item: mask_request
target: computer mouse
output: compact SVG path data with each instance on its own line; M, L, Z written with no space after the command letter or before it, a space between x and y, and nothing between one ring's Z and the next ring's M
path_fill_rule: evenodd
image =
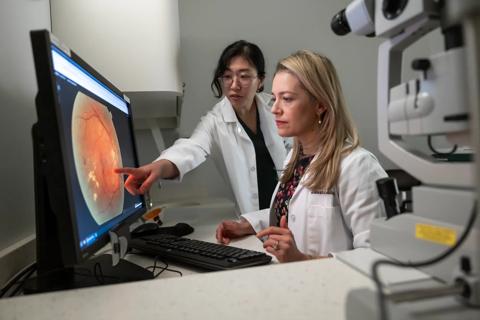
M133 230L131 233L132 238L148 236L164 234L172 235L177 236L182 236L190 234L194 231L193 227L186 223L178 223L174 226L168 227L161 227L156 223L144 223Z
M188 224L186 223L178 223L172 228L174 228L173 233L174 235L181 236L187 235L193 232L194 230L194 228Z
M158 235L171 235L180 237L183 236L187 235L193 232L194 230L195 229L186 223L177 223L176 225L168 227L161 227L153 233L151 234Z
M155 234L157 233L160 227L157 223L147 222L137 227L133 230L131 232L131 236L134 237L140 237Z

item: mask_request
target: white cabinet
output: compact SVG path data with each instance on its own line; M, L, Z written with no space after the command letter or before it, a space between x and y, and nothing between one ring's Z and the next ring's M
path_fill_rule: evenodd
M173 128L177 126L180 113L180 97L183 93L182 83L179 73L179 55L180 45L178 0L101 0L51 0L52 33L90 64L121 90L125 92L132 102L132 109L136 127L142 129L151 128L152 132L161 128Z

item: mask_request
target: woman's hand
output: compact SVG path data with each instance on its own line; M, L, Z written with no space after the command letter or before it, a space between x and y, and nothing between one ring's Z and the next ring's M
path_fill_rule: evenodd
M279 262L288 262L295 261L306 260L310 259L310 257L300 252L297 248L293 235L289 229L287 223L285 215L281 217L280 223L280 227L269 227L257 233L257 237L261 239L266 236L269 238L263 242L263 246L266 250L268 252L272 254L277 258Z
M129 175L125 182L125 188L133 195L143 194L149 190L154 182L161 176L162 166L159 161L142 166L138 168L131 168L127 167L123 168L116 168L114 173L124 174Z
M127 174L128 178L125 182L125 188L133 195L143 194L148 191L156 180L160 178L170 179L179 176L179 171L175 164L174 164L168 160L162 159L140 167L138 168L116 168L114 173Z
M240 237L251 234L255 234L255 231L247 220L243 218L239 221L234 221L230 220L222 221L218 226L216 230L216 238L218 242L224 244L228 244L231 239Z

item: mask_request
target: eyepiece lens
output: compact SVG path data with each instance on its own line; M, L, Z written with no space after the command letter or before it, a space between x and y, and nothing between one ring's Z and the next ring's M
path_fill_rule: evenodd
M346 17L345 13L345 9L342 9L341 11L336 14L335 15L332 19L331 24L331 28L334 33L341 36L344 35L348 34L351 30Z

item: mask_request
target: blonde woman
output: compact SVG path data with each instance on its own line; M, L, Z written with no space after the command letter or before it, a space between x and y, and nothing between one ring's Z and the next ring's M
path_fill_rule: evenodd
M345 104L341 87L336 71L330 60L324 56L304 49L282 60L278 63L272 85L273 101L272 110L280 137L294 137L294 146L286 160L286 166L272 197L271 208L244 214L239 221L224 221L218 226L216 234L217 240L222 243L229 243L230 239L250 234L255 234L264 241L263 247L281 262L295 261L326 257L336 252L369 246L369 225L375 217L384 216L384 208L377 191L375 181L387 176L373 154L360 147L357 132Z

